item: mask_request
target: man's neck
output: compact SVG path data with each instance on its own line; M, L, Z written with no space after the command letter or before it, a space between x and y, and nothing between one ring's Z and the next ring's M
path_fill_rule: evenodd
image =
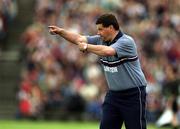
M109 41L112 42L113 41L119 32L120 31L115 31L112 35L112 39Z

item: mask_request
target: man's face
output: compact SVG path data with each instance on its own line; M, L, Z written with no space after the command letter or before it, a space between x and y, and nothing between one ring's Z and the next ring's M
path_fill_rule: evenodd
M111 39L111 28L109 27L105 27L101 24L97 24L97 34L101 36L99 37L101 37L103 41L110 41Z

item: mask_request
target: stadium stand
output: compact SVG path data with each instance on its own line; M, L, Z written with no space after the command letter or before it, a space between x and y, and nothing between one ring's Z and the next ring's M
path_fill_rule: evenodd
M33 15L30 10L33 9L32 6L33 1L28 2L23 0L1 0L0 3L0 12L5 20L0 19L0 26L6 29L0 29L1 30L0 35L0 84L0 119L13 119L17 111L17 103L16 94L18 87L20 75L21 68L20 53L23 49L22 50L23 46L20 43L20 36L21 34L24 30L26 26L32 22L31 18L31 14Z

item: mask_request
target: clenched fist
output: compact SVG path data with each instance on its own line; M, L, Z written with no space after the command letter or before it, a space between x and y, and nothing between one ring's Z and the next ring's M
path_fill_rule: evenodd
M78 44L79 50L83 52L87 51L88 45L87 43L82 42Z

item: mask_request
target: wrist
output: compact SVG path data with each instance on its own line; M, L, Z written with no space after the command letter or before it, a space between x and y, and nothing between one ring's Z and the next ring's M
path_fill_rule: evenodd
M63 33L63 29L61 27L58 32L59 35L62 35Z

